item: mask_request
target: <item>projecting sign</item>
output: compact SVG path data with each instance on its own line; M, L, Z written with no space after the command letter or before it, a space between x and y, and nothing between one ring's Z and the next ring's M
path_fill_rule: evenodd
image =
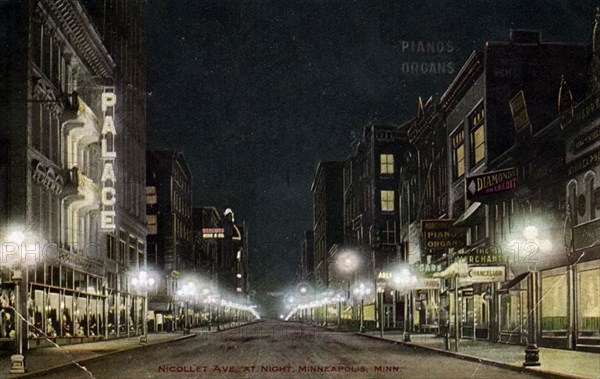
M224 232L224 228L202 228L202 238L207 239L222 239L225 237Z
M509 261L509 255L504 254L500 246L496 245L489 246L480 246L470 249L466 253L458 255L456 258L464 259L467 264L507 264Z
M437 249L460 248L464 247L466 244L466 228L454 226L455 220L446 219L442 220L436 219L438 220L423 220L422 223L423 246L427 249Z
M481 283L498 282L502 282L506 280L506 266L499 266L473 266L469 267L465 281L472 283Z
M530 123L527 109L524 94L525 93L521 90L515 97L511 99L509 103L511 112L516 131L518 131L522 129Z
M101 134L101 151L103 162L103 169L101 179L102 184L101 195L101 199L102 209L100 215L101 229L105 231L114 231L116 228L115 217L116 219L116 192L115 188L116 184L116 177L114 168L116 157L116 146L115 142L116 130L114 122L115 110L117 97L114 92L114 88L107 88L106 92L102 93L101 98L101 106L104 118Z
M516 188L518 172L516 168L509 168L511 169L500 170L491 172L487 172L482 174L469 177L466 178L466 185L467 199L471 200L476 198L479 196L493 194L506 191Z
M418 278L417 283L414 288L414 289L418 290L433 289L440 289L441 285L442 279L436 278Z

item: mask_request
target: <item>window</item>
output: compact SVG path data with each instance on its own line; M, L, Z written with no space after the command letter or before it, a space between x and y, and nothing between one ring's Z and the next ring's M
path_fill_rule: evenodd
M109 234L108 236L107 234L107 254L109 259L116 260L116 253L115 238L114 236Z
M383 236L382 243L385 245L395 245L396 243L396 222L397 221L393 220L392 221L388 220L386 223L385 229L383 231Z
M381 210L385 212L386 211L394 211L394 191L384 190L382 191L381 192Z
M464 175L465 171L465 159L464 136L464 131L462 123L458 128L458 131L452 136L453 158L453 164L454 174L455 178L459 178Z
M157 233L157 215L147 215L147 220L148 234L151 235L156 235Z
M391 154L381 154L380 157L380 173L383 174L394 174L394 156Z
M596 219L596 213L595 209L596 207L595 192L594 188L595 184L595 179L593 174L586 177L586 196L588 201L589 213L589 219L592 220Z
M150 187L146 187L146 203L149 204L157 204L157 196L156 187L152 186L148 186Z
M471 129L470 135L471 149L471 155L473 159L472 163L473 167L485 159L485 111L482 105L474 111L470 117Z

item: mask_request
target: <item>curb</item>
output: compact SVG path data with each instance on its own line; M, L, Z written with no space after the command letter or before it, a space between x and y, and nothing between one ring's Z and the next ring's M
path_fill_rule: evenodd
M251 325L257 323L263 322L265 320L256 320L245 324L239 325L234 326L226 329L221 329L214 332L215 333L220 333L226 331L243 327Z
M46 373L66 367L90 361L119 353L130 351L153 346L174 342L176 342L196 337L198 333L191 333L191 334L180 336L176 338L169 340L146 344L142 344L126 349L112 351L92 357L90 357L78 360L75 360L54 366L45 368L39 370L23 373L25 374L7 374L6 378L10 379L17 378L23 378L31 376L35 376Z
M545 378L576 379L590 379L587 377L546 370L536 369L514 365L508 363L485 358L481 358L473 356L431 347L416 344L392 339L388 338L375 336L362 333L353 333L356 335L382 341L390 342L396 344L405 346L416 350L420 349L432 351L438 354L469 361L508 369L521 373L526 373Z

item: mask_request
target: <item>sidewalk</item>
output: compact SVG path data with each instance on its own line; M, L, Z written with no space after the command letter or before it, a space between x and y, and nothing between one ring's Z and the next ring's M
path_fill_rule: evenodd
M196 333L192 333L184 336L181 331L176 333L152 333L148 334L148 340L147 344L143 345L139 343L139 337L134 337L87 343L68 345L57 347L40 348L31 350L27 352L25 361L27 373L23 375L15 375L9 374L10 364L10 355L4 355L0 356L0 378L14 378L41 371L48 371L54 368L62 366L76 362L80 362L106 355L147 346L159 344L167 342L195 337Z
M475 360L479 360L483 363L492 364L507 367L523 369L523 365L525 355L524 346L500 343L495 343L488 341L474 341L470 339L463 339L459 340L458 352L453 351L453 340L450 341L450 350L445 350L443 338L428 334L411 334L411 342L402 342L402 332L385 332L383 339L408 345L436 351L461 358L469 358ZM546 348L540 348L539 355L541 366L526 368L551 375L573 378L591 378L596 379L600 378L600 354L594 353L569 350ZM365 336L381 339L379 332L367 332Z

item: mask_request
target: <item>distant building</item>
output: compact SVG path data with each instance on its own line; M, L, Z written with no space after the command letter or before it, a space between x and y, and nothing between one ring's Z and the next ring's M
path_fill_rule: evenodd
M229 293L235 293L247 295L250 289L248 263L249 256L248 235L248 227L246 221L236 222L234 212L230 209L226 209L223 215L219 214L216 208L212 207L194 207L194 233L198 233L199 237L196 241L195 256L199 263L201 275L212 282L215 286Z
M387 125L371 125L365 128L362 140L356 145L350 157L346 160L344 170L344 243L346 247L353 247L361 252L364 262L371 262L363 267L362 276L372 277L383 268L402 259L398 204L400 169L409 147L405 128Z
M329 273L328 251L334 244L343 242L343 162L339 161L328 161L319 163L316 170L315 177L312 187L314 210L314 277L316 288L327 288Z
M165 312L171 311L172 296L177 292L177 279L183 272L195 270L195 260L193 254L193 246L194 234L192 228L192 178L191 173L182 153L174 151L148 151L146 160L147 174L146 195L148 231L148 268L160 275L157 288L151 299L150 309Z

